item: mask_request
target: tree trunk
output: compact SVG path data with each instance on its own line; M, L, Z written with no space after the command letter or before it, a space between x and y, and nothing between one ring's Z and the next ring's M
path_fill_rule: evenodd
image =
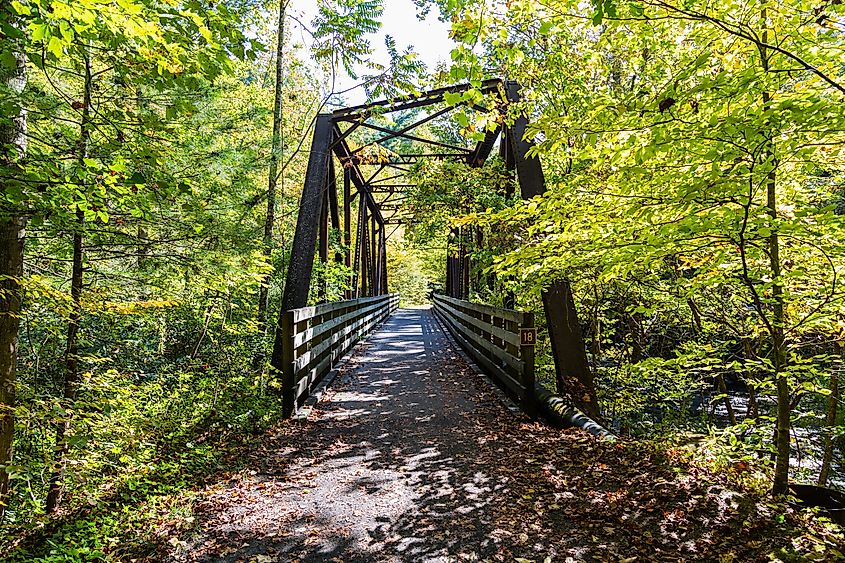
M79 374L78 367L79 345L79 326L81 318L81 295L83 279L83 243L84 214L78 210L76 230L73 236L73 264L71 284L72 308L68 324L65 357L65 377L63 395L63 417L57 424L54 468L49 480L49 487L45 505L46 511L50 513L57 511L61 501L68 448L67 436L70 424L69 418L77 393Z
M722 396L724 405L726 409L729 421L732 426L736 426L737 422L736 416L731 401L724 377L721 373L716 376L719 392Z
M835 363L831 371L829 386L830 393L827 399L827 409L824 436L824 445L822 463L818 480L818 485L822 487L826 486L829 475L833 454L833 430L836 423L839 397L839 370L842 369L843 353L843 348L840 343L836 343L837 352L839 356L839 362Z
M593 419L599 421L600 414L593 374L587 361L586 350L570 284L568 280L559 280L544 290L542 296L553 354L555 359L556 387L558 393L569 398L574 406Z
M14 216L0 221L0 468L3 468L12 461L14 432L14 416L16 389L17 348L21 305L21 292L20 279L23 273L24 242L26 221L23 217ZM0 518L4 515L9 491L9 476L5 470L0 469Z
M0 521L2 521L8 501L10 479L4 467L12 461L14 434L14 416L16 388L17 347L20 321L21 299L20 280L23 274L23 264L26 217L18 210L0 209ZM9 121L0 122L0 164L11 171L17 162L25 157L27 141L26 132L26 109L19 108L16 116ZM27 84L26 59L23 53L9 42L16 65L12 68L0 64L0 83L3 89L14 95L20 94ZM18 22L12 19L11 26L18 26ZM0 184L0 190L5 189L4 185Z
M57 426L54 468L49 480L49 487L45 505L46 511L50 513L57 511L61 501L68 448L67 436L70 425L69 414L76 398L79 380L78 362L79 358L79 331L82 311L81 300L83 285L84 261L84 238L85 218L83 210L77 209L75 229L73 235L73 251L71 287L72 308L68 324L65 358L65 377L63 395L63 407L65 412L62 419ZM80 119L80 135L77 147L77 158L80 171L84 166L84 160L88 155L90 136L90 123L92 90L92 76L90 54L86 51L84 56L85 76L82 113Z
M771 167L766 179L767 201L766 206L773 223L768 242L769 265L773 282L772 289L772 318L771 327L772 363L776 385L777 399L776 438L776 459L772 490L773 494L784 494L788 491L789 481L790 439L790 426L791 410L789 385L784 370L786 366L786 357L784 327L784 298L781 283L781 268L779 236L774 224L778 215L777 206L776 177L777 161L771 136L766 143L764 154L765 163ZM764 72L769 73L769 56L765 47L761 47L761 60ZM767 15L764 8L761 15L763 25L762 42L768 43ZM762 95L764 112L769 111L771 104L771 93L765 90Z
M289 0L280 0L279 5L276 53L276 68L272 142L268 178L267 207L264 226L263 246L266 260L270 262L273 246L273 230L275 222L278 167L282 149L283 78L284 62L283 56L284 50L284 22L287 4ZM268 273L264 276L259 292L258 318L260 325L265 325L269 299L269 289L272 278L272 273Z

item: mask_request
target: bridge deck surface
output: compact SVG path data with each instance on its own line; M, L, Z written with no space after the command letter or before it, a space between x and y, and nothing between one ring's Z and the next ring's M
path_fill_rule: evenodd
M530 560L615 560L644 553L689 558L706 557L705 534L685 520L696 495L706 496L691 477L679 476L649 454L602 443L583 433L554 430L513 415L458 354L429 309L397 311L367 343L361 344L307 421L283 425L264 437L251 453L247 469L204 490L195 527L169 559L187 561L509 561L519 556ZM712 525L721 521L719 503L704 502L701 507ZM741 514L736 513L737 532L753 536ZM655 479L663 479L663 489L653 487Z

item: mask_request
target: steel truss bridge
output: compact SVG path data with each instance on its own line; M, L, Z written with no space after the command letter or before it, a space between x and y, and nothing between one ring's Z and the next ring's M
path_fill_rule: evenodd
M271 365L281 376L286 415L292 414L338 357L396 307L395 298L374 299L388 294L387 242L392 230L409 222L403 201L409 185L407 175L416 162L433 159L459 162L481 168L498 143L498 154L514 178L505 196L512 196L517 185L523 200L545 193L545 179L539 158L528 156L533 143L524 137L528 121L524 115L499 120L473 147L426 138L417 129L455 111L496 112L503 117L511 105L520 102L520 87L516 82L494 79L475 86L466 84L436 89L414 97L379 101L317 115L275 339ZM547 326L554 354L559 391L571 397L583 397L583 388L592 388L585 348L569 283L561 279L545 288L542 295ZM306 308L316 259L344 263L353 273L346 301ZM478 315L477 323L466 321L472 310L453 302L446 307L464 318L470 339L494 352L497 346L524 364L517 347L507 344L503 329L486 322L497 314ZM466 301L471 290L471 261L465 245L458 243L447 252L445 298ZM482 102L447 103L448 96L462 93L476 88L484 95ZM409 114L412 109L417 114L414 123L391 128L384 125L384 116ZM342 232L343 242L351 251L330 256L330 227ZM530 355L531 381L519 382L520 374L508 376L523 387L516 395L533 393L533 351ZM419 151L396 153L387 146L398 141L415 144ZM369 142L356 147L350 142L354 133L366 133ZM594 404L576 404L589 415L595 416ZM463 233L453 233L455 240L464 241Z

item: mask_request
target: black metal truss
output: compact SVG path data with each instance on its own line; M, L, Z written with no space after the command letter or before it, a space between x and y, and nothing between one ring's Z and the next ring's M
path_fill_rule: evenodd
M374 117L445 103L447 94L461 93L476 88L491 98L494 108L471 106L474 111L489 111L520 101L519 84L494 78L477 85L465 84L433 90L413 97L378 101L317 116L284 290L279 325L284 312L308 305L316 248L322 262L332 259L349 267L352 273L347 298L387 294L387 256L388 225L398 228L415 223L413 218L403 213L403 192L414 186L401 181L416 161L433 159L462 161L474 167L483 166L500 136L499 154L508 169L516 176L522 197L527 199L545 192L545 180L539 159L527 155L533 143L524 137L527 121L523 116L485 132L484 138L473 147L462 147L412 134L415 129L462 106L441 107L409 125L394 130L368 121ZM586 369L586 358L575 312L568 281L553 283L542 295L560 382L563 370L579 377ZM465 228L451 231L446 269L446 293L456 298L468 299L471 281L470 243L481 239L480 232ZM397 154L380 144L400 138L423 146L420 153ZM371 142L353 149L348 142L353 134L363 128L383 134ZM342 232L342 240L348 251L329 256L329 226ZM271 363L276 370L282 367L282 332L278 328ZM342 197L339 197L335 160L343 172ZM353 234L353 200L358 197L358 206Z

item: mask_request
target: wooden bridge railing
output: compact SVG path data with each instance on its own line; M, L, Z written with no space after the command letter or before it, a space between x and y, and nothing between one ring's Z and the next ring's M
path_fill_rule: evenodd
M434 294L434 310L458 342L486 373L494 378L499 386L519 402L524 411L533 415L535 411L535 370L534 347L536 340L536 332L533 313L498 308Z
M347 353L355 343L368 334L398 308L399 299L398 293L330 303L283 312L281 328L282 348L282 384L285 416L290 416L304 401L337 360Z

